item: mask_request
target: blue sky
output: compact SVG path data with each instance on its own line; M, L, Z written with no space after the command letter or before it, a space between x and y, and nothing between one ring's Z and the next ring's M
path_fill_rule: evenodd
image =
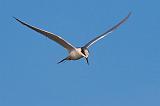
M158 11L160 2L159 0L150 1L130 0L66 0L0 0L0 28L1 26L0 35L0 46L1 50L0 54L0 106L118 106L160 106L160 45L160 38L159 21L160 15ZM109 36L103 39L91 47L89 59L90 65L88 66L83 59L76 61L67 62L60 64L56 63L67 56L67 52L60 46L54 42L25 27L16 22L12 17L12 15L31 24L59 35L73 44L77 46L81 46L96 36L102 33L125 17L132 10L132 15L127 22Z

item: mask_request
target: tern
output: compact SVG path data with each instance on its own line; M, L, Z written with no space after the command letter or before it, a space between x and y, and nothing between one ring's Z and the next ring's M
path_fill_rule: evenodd
M88 57L89 55L89 50L88 50L90 46L91 46L99 40L103 38L111 33L116 29L123 23L128 19L131 14L131 11L126 17L119 22L119 23L112 27L108 30L100 35L96 37L87 43L83 46L78 48L74 46L70 43L65 40L59 36L50 32L46 31L41 29L28 24L23 21L22 21L17 18L13 17L15 20L19 22L23 25L43 35L56 42L66 49L68 51L69 55L65 58L58 62L58 64L66 60L77 60L84 57L85 58L88 65L89 65Z

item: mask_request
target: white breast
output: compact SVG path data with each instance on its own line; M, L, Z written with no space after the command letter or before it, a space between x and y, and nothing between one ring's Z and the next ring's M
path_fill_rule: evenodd
M69 55L71 60L76 60L82 58L83 56L81 52L81 48L77 48L77 49L70 52Z

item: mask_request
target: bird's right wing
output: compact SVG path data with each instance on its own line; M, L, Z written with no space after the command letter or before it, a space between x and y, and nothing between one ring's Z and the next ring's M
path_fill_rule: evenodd
M31 29L47 37L56 42L62 46L69 51L73 50L74 49L76 48L70 44L70 43L66 41L62 38L61 37L54 34L41 29L37 28L26 23L14 17L12 18L14 18L23 25L26 26Z
M109 29L109 30L98 36L89 42L83 47L88 48L93 44L99 40L103 38L112 32L116 29L123 23L128 19L131 14L131 11L126 17L113 27Z

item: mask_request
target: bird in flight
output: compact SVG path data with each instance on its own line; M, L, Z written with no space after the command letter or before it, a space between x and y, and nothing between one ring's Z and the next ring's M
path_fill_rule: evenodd
M50 32L46 31L41 29L28 24L22 21L17 18L13 17L15 20L19 22L23 25L43 35L56 42L66 49L68 51L69 55L65 58L58 62L58 64L66 60L77 60L84 57L86 60L87 64L89 64L88 58L89 54L89 51L88 50L90 46L91 46L99 40L103 38L114 31L116 29L128 19L131 14L131 11L128 15L117 24L105 32L98 36L93 39L87 43L83 46L78 48L74 46L59 36Z

